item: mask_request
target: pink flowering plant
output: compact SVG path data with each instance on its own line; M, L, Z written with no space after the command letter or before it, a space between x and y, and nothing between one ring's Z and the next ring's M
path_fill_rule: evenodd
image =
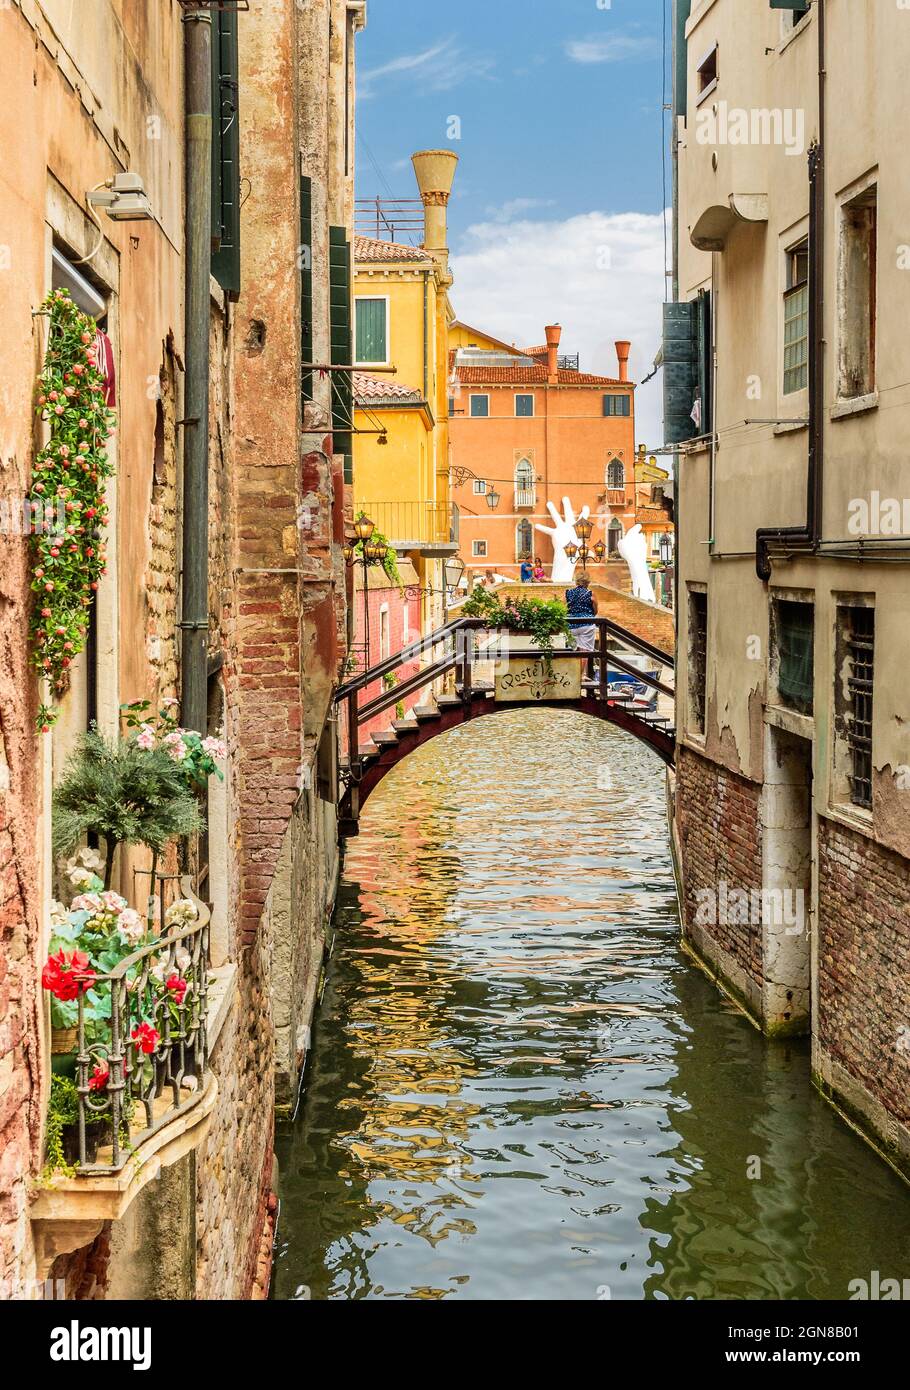
M151 702L146 700L121 706L121 712L127 728L135 731L135 741L138 747L148 751L163 749L179 767L190 790L204 790L211 774L224 781L224 774L219 764L227 758L227 746L220 737L204 737L198 732L179 727L176 712L177 704L175 700L166 700L156 712L152 712Z
M36 413L49 427L49 439L34 460L29 498L31 515L39 520L32 530L30 558L34 601L30 630L33 663L58 696L66 691L70 665L86 645L88 612L105 566L104 530L108 519L104 482L113 470L105 447L114 429L114 413L105 403L105 380L96 360L96 323L76 306L65 289L57 289L48 296L39 311L49 318L48 344L38 386ZM45 733L57 719L56 711L43 704L38 713L38 729Z

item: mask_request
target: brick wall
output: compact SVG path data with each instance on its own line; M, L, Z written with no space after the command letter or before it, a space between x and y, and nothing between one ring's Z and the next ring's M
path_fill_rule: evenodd
M820 816L818 824L818 879L819 883L817 1040L822 1050L848 1071L891 1114L906 1124L910 1119L910 1019L906 1004L907 981L910 977L910 862L851 829Z
M761 826L759 820L759 787L682 745L678 748L676 791L676 821L682 857L685 888L685 920L687 932L695 923L700 901L699 890L717 891L722 880L729 889L761 889L762 880ZM727 920L702 929L759 987L762 981L761 926Z

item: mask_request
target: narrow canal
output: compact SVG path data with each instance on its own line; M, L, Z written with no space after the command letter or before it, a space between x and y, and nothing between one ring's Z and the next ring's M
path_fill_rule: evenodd
M847 1298L849 1280L901 1275L910 1243L910 1192L812 1091L806 1045L766 1042L680 953L661 764L628 736L576 713L529 710L493 715L434 740L391 773L368 802L360 838L349 843L334 940L301 1111L279 1141L282 1207L273 1294L280 1299L434 1299Z

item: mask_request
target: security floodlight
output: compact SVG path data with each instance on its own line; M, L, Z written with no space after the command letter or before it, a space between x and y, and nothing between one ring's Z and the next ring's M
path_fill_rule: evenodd
M104 208L110 218L115 221L132 221L153 220L153 212L140 175L132 172L124 172L116 175L100 188L89 191L86 195L87 201L91 206Z

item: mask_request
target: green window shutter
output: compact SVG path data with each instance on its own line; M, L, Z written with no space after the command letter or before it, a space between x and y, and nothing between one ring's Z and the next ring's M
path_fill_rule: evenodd
M697 367L695 351L695 301L665 303L663 307L663 377L664 431L666 444L675 444L692 438L696 433L692 412L697 390Z
M302 391L304 406L313 396L313 375L307 364L312 364L314 347L313 320L312 222L312 188L311 179L304 176L300 182L300 243L301 289L301 337Z
M387 326L386 317L387 305L385 299L360 299L355 302L356 312L356 351L355 360L359 363L385 363L387 359Z
M713 351L712 330L711 295L710 291L700 291L696 301L696 354L698 373L699 398L701 402L701 424L696 430L697 435L709 434L713 429L712 368Z
M239 298L240 286L239 64L238 41L238 17L236 11L212 11L212 244L212 274L232 300Z
M351 286L351 248L345 228L336 226L329 229L330 334L332 366L352 365ZM353 394L351 372L331 371L333 410L333 440L335 452L344 454L344 481L349 484L353 482L352 428Z

